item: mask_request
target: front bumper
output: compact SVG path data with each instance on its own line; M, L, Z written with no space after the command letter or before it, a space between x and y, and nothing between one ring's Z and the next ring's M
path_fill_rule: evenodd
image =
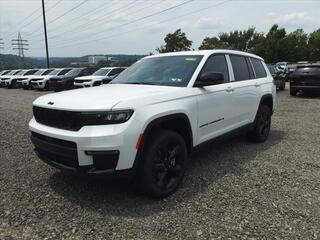
M40 80L36 81L31 81L31 86L36 89L41 89L45 88L45 82L43 81L38 81Z
M81 88L92 87L92 83L90 82L86 82L80 83L74 82L74 87L77 88Z
M142 124L138 121L130 120L126 123L114 125L94 126L84 126L78 131L71 131L54 128L39 123L33 118L29 124L30 131L32 132L31 139L35 147L35 151L42 160L58 168L74 172L90 174L94 175L99 174L106 174L121 170L127 170L132 168L134 163L137 151L135 147L140 131L136 129L142 129Z

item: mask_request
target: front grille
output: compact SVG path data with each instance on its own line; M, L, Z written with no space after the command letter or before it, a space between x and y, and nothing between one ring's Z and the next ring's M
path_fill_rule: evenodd
M60 164L71 167L76 168L79 166L78 161L77 147L76 143L69 141L58 139L32 132L31 135L31 140L35 147L35 151L38 153L39 157L51 162L59 163Z
M75 83L79 83L90 82L92 80L88 79L86 80L75 80Z
M61 110L57 110L45 108L38 107L34 106L33 109L33 113L36 120L39 123L49 126L62 129L74 131L79 131L82 126L81 122L81 118L80 112L74 112Z

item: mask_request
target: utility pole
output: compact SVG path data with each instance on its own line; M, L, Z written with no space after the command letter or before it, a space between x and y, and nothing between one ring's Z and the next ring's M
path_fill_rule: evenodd
M28 41L29 40L22 39L20 32L18 34L18 38L16 39L12 39L12 42L13 50L18 50L18 56L20 57L19 61L20 69L22 66L22 64L24 60L24 51L29 49L24 47L29 46Z
M44 0L42 0L42 5L43 19L44 29L45 39L46 55L47 64L47 68L51 68L48 66L50 65L49 62L49 56L48 45L47 32L46 23L45 8Z
M0 50L4 49L3 45L4 45L3 39L1 37L0 40ZM3 63L1 59L0 60L0 69L3 69Z

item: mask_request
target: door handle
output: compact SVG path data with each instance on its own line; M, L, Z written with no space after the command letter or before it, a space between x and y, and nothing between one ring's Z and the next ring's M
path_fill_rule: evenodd
M227 87L226 91L229 93L231 93L235 90L231 87Z
M256 87L260 87L260 85L257 81L254 86Z

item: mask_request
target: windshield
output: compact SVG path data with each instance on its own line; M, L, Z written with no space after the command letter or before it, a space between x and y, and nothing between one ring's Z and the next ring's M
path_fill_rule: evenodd
M14 75L21 76L23 75L28 71L25 70L21 71Z
M107 74L111 69L107 68L100 68L100 69L93 73L92 75L95 76L106 76Z
M53 75L55 76L62 70L60 69L55 69L49 73L51 74L49 75Z
M172 56L156 57L146 58L139 61L133 65L125 71L124 71L111 82L113 84L147 84L154 85L173 86L177 86L182 87L187 86L193 74L200 62L203 57L202 55L186 55L182 56Z
M74 76L78 75L81 71L83 69L79 68L75 68L69 71L69 72L64 75L66 76Z
M39 70L32 75L34 75L38 76L42 75L42 73L46 70Z

